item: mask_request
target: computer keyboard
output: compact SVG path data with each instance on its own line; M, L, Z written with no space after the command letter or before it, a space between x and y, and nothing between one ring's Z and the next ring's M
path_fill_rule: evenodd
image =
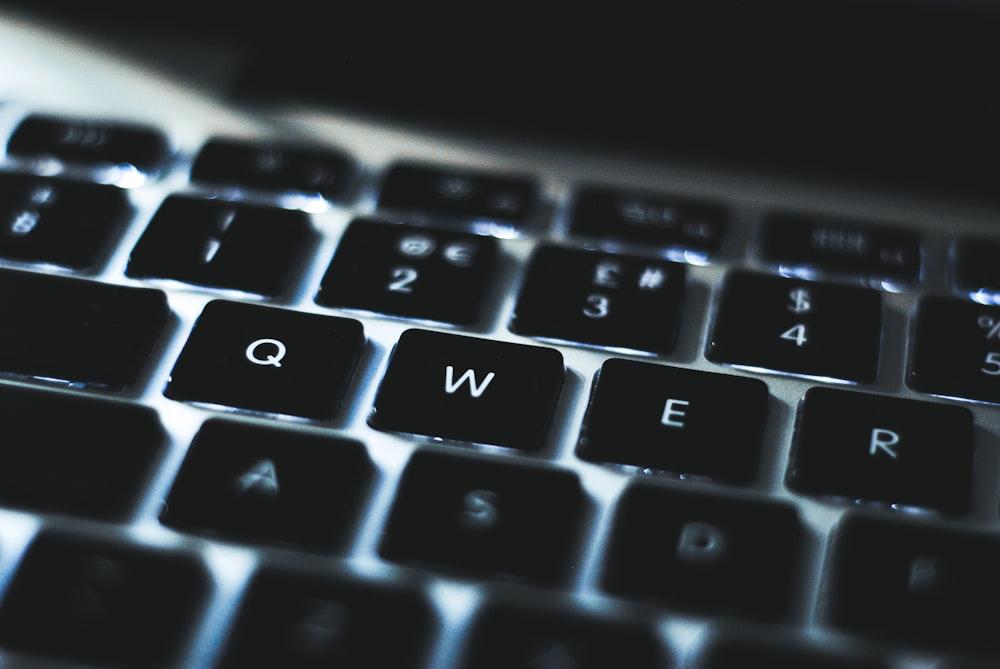
M444 669L733 669L740 667L847 669L949 669L1000 666L1000 457L1000 280L992 259L1000 239L991 206L734 172L719 166L678 165L451 135L306 108L238 108L139 68L135 71L13 23L0 27L0 48L14 64L0 79L0 629L0 665L7 667L376 667Z

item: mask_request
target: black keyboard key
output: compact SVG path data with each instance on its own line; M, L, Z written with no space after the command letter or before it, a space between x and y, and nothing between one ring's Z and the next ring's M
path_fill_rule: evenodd
M780 213L768 216L763 222L761 253L764 260L790 271L857 276L872 283L913 283L919 280L921 272L921 250L919 236L914 232L877 223L797 213Z
M657 259L546 246L536 250L529 264L510 325L510 330L520 335L627 350L669 354L676 345L686 273L683 265Z
M854 501L880 502L888 505L917 507L958 514L968 510L971 497L973 456L973 415L963 407L823 388L810 388L802 404L787 477L788 487L799 492Z
M388 368L379 388L369 422L376 429L457 441L494 445L525 450L538 450L543 446L565 375L562 355L556 350L451 334L412 329L401 335L391 355Z
M478 321L483 310L485 294L496 264L497 244L495 238L458 232L448 232L407 225L357 220L350 224L340 240L336 253L323 279L316 301L323 306L343 307L403 317L470 326Z
M229 289L274 297L288 288L299 263L311 244L314 235L307 215L299 211L175 195L167 198L156 213L132 252L127 269L128 276L167 279L208 287Z
M501 457L459 456L432 451L417 451L411 458L402 476L379 549L380 554L388 560L469 574L544 583L559 582L573 565L578 522L584 500L577 476L570 471L519 463Z
M203 598L207 594L208 578L202 566L187 556L152 549L79 539L53 534L41 534L29 547L0 606L0 646L42 656L130 669L174 666L196 623Z
M469 648L458 666L464 669L604 669L611 667L626 667L630 669L666 669L672 665L667 658L653 628L648 622L624 617L599 616L574 610L563 602L533 599L531 606L511 601L490 600L478 614L472 628Z
M107 520L124 520L134 508L164 448L164 434L157 414L146 407L50 391L0 385L0 422L4 427L3 445L0 449L0 506L53 512Z
M907 376L907 385L920 392L947 397L1000 404L1000 307L985 306L962 300L933 296L921 298L917 306Z
M372 466L362 443L313 432L294 431L214 419L203 424L190 447L166 502L160 521L181 530L212 534L241 541L260 541L323 550L342 548L357 519L360 504L372 477Z
M790 636L784 633L768 635L743 631L738 633L724 633L711 640L694 664L692 669L742 669L758 667L769 669L889 669L888 663L870 651L852 647L841 640L833 648Z
M626 464L684 475L705 476L732 483L750 483L756 475L769 397L767 386L760 380L617 359L605 361L597 376L576 452L585 460Z
M711 361L752 370L797 375L821 380L866 383L874 381L877 373L881 332L881 294L875 290L858 287L812 282L739 271L728 275L724 281L712 331L705 354Z
M191 179L196 182L220 186L285 193L289 192L318 196L331 201L341 198L351 177L352 165L347 155L335 150L285 144L262 143L258 141L218 137L208 141L195 158L191 171Z
M92 281L0 269L0 372L82 385L118 390L133 383L165 324L168 313L167 299L162 291L109 285Z
M951 279L955 290L979 302L994 304L1000 302L1000 272L996 260L1000 255L1000 242L994 239L982 238L968 238L957 241L953 246L951 258Z
M1000 650L1000 638L996 633L1000 623L1000 571L995 567L1000 561L1000 539L994 535L971 533L924 523L892 521L853 513L844 519L835 533L829 575L822 594L822 609L828 622L836 628L870 637L936 651L997 654Z
M7 147L7 153L18 158L40 160L55 160L71 166L83 166L95 168L132 168L146 174L154 174L160 171L169 153L169 146L163 132L149 126L92 119L31 115L21 121L10 138Z
M646 248L655 247L666 250L704 254L715 254L721 250L727 221L727 214L724 208L716 204L666 196L650 192L620 191L603 187L591 186L583 189L576 195L569 229L572 234L601 242L633 243Z
M384 179L378 205L382 209L391 211L395 210L427 215L434 218L521 223L525 223L534 212L537 198L536 187L531 179L517 175L505 175L455 168L405 164L399 164L391 167Z
M602 585L611 593L697 613L775 620L786 618L791 610L802 531L795 507L780 502L746 497L724 496L643 483L631 484L619 499L612 525L612 534L602 576Z
M0 257L20 261L49 263L75 269L92 267L109 245L113 234L125 223L131 208L123 190L110 186L18 174L2 173L0 180Z
M264 413L321 419L333 417L339 409L364 347L365 339L361 323L351 319L325 316L266 306L218 300L208 303L196 323L174 367L164 394L172 399L224 406Z
M415 586L397 581L391 586L336 575L312 576L267 568L253 577L219 665L223 669L244 669L248 667L280 667L284 669L327 669L331 667L413 669L424 666L436 624L429 604Z

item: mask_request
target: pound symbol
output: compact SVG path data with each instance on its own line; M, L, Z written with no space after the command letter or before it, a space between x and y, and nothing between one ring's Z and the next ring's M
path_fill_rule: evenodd
M789 296L790 302L787 307L790 312L797 314L807 313L811 310L811 305L809 291L803 288L797 288L790 291Z

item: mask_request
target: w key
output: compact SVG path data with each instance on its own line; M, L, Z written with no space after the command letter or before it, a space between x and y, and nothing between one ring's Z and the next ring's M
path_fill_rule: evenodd
M531 451L541 448L565 375L562 355L554 349L501 342L458 335L411 329L402 334L392 354L388 369L380 387L369 423L376 429L457 441L494 445Z

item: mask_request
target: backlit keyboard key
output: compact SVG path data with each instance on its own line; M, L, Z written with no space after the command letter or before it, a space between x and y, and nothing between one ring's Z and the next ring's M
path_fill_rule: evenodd
M944 297L930 296L921 299L914 314L915 319L906 385L920 392L947 397L994 403L1000 403L1000 307L980 305L972 302Z
M645 483L632 483L617 503L602 579L604 588L614 594L698 613L776 620L786 618L791 611L802 530L795 506L771 500L708 493Z
M761 253L764 260L791 271L815 272L855 276L876 283L883 281L913 283L919 279L921 271L921 252L919 236L914 231L873 223L795 213L772 214L764 220Z
M732 483L749 483L756 475L768 405L768 388L761 380L684 369L655 364L613 359L605 362L597 377L576 452L586 460L626 464L680 474L705 476Z
M411 329L401 335L391 355L388 368L379 388L369 422L376 429L424 436L439 439L501 446L532 451L542 447L563 383L565 372L562 355L556 349L523 345L466 336Z
M14 576L0 608L0 647L89 664L136 669L174 666L199 619L199 609L208 590L208 577L202 565L189 557L160 550L46 533L35 538Z
M190 447L165 504L161 520L167 526L241 541L278 543L310 549L329 550L342 547L357 519L359 507L372 475L372 466L363 445L358 442L319 434L215 419L204 423Z
M1000 561L1000 541L995 534L975 534L935 525L877 518L873 515L853 514L846 517L835 532L829 574L823 593L822 609L828 622L838 629L891 642L907 644L926 649L967 654L981 653L996 656L1000 649L1000 637L995 633L1000 625L1000 572L995 568Z
M114 234L126 221L130 212L130 205L124 191L112 186L17 174L2 173L0 180L0 257L20 261L49 263L75 269L81 269L93 266L108 248Z
M971 497L973 453L972 414L964 407L823 388L810 388L802 404L787 477L789 487L801 493L840 498L852 502L856 500L880 502L887 505L912 506L952 513L962 513L968 509Z
M873 382L877 374L881 336L881 294L873 289L791 279L742 271L730 273L724 280L711 335L705 354L711 361L757 371L784 373L823 380L862 383Z
M560 582L574 564L573 550L576 545L578 524L583 502L582 491L577 476L569 471L519 462L501 457L460 456L422 449L414 453L404 471L379 548L380 554L388 560L467 574L544 583Z
M498 251L496 238L466 233L449 232L423 227L363 220L356 220L350 224L340 241L334 257L326 272L316 301L321 305L356 309L396 316L465 325L477 323L483 311L486 290L492 277Z
M874 653L851 647L845 648L841 641L839 647L832 648L812 643L781 632L766 634L742 631L734 634L724 634L712 640L695 663L693 669L744 669L752 667L775 669L891 669L886 661Z
M342 197L346 186L351 177L351 164L347 156L336 150L285 144L266 144L250 140L223 138L212 138L202 148L192 164L191 177L195 182L220 186L286 193L315 194L329 200L336 200Z
M166 322L168 309L165 293L158 290L109 285L92 281L0 269L0 372L101 388L122 389L133 384Z
M619 349L658 353L672 352L677 341L681 304L685 287L686 266L662 260L549 246L536 249L527 269L510 324L511 331L526 336Z
M4 428L3 446L0 450L0 506L110 520L125 520L134 509L165 448L166 437L156 413L147 407L72 394L0 385L0 424Z
M145 173L156 173L161 169L169 151L166 137L157 129L147 126L87 119L33 115L24 119L15 130L8 143L7 152L13 156L28 159L56 160L67 164L98 168L128 166Z
M257 412L321 419L333 417L339 409L362 352L365 340L361 322L349 319L325 316L267 306L217 300L206 305L174 367L164 394L172 399L232 407Z
M299 263L313 241L313 232L306 213L277 208L173 195L167 198L153 217L131 254L127 270L129 277L169 279L196 285L274 296L288 288Z

